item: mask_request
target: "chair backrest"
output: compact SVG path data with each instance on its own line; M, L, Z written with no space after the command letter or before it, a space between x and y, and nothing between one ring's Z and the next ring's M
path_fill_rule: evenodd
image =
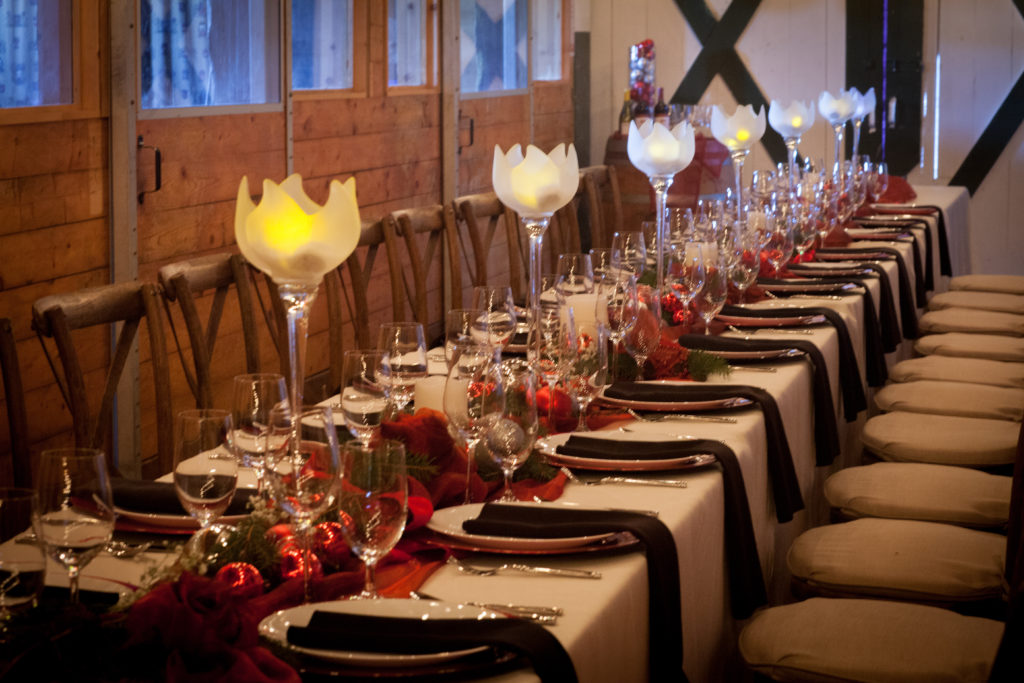
M55 378L72 415L75 443L79 447L104 448L112 421L115 392L143 318L147 326L154 383L157 438L157 451L154 457L142 456L142 468L153 473L171 471L173 458L172 410L167 352L157 284L135 282L109 285L41 298L34 303L32 325L49 356L44 337L51 338L58 352L63 371L59 373L51 363ZM90 405L83 372L71 331L111 323L123 323L108 368L103 393L98 405Z
M245 371L249 373L259 372L261 368L257 321L257 309L268 315L263 307L256 304L252 269L240 254L222 253L170 264L161 268L157 276L166 302L177 302L188 336L192 357L192 369L187 363L182 352L171 311L167 311L184 372L198 408L214 408L212 366L213 353L229 290L234 288L237 299L244 343ZM214 291L205 325L200 317L197 305L197 297L210 290ZM276 331L281 328L267 320L272 340L280 353L282 341Z
M590 229L590 247L610 247L613 233L622 228L623 216L621 195L615 167L608 165L598 165L581 168L581 184L585 193Z
M22 382L11 321L7 318L0 318L0 373L3 383L9 433L9 453L2 458L10 463L0 465L0 482L19 487L30 487L32 482L29 456L27 418Z
M399 272L401 285L392 289L394 321L410 320L423 324L427 340L439 338L443 333L445 311L449 308L460 308L462 303L461 268L453 209L449 206L436 205L428 207L396 211L385 218L384 234L388 247L389 264L392 273ZM400 257L399 241L405 246L405 262ZM406 301L410 303L411 312L407 313Z
M509 284L517 301L525 301L526 294L528 254L515 213L502 204L494 192L462 196L455 199L453 203L457 225L457 234L470 266L469 271L470 280L473 286ZM495 255L501 260L492 260Z

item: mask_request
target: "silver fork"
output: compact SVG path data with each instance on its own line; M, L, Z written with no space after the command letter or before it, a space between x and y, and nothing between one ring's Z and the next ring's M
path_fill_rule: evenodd
M477 567L467 564L451 555L446 563L456 567L459 572L479 576L494 576L504 572L514 572L538 576L550 576L572 578L601 579L601 573L582 569L569 569L531 566L523 564L505 564L492 568Z
M771 328L748 328L744 330L732 325L728 325L728 329L733 332L745 335L745 337L748 333L768 332L773 333L812 335L813 331L805 329Z
M678 414L677 413L652 416L645 416L635 412L631 407L626 412L639 421L645 422L656 423L664 421L698 421L728 424L734 424L738 421L734 418L702 415Z
M566 476L572 482L587 486L605 485L612 484L641 485L681 488L687 488L688 485L686 481L673 479L645 479L617 476L607 476L594 480L581 479L574 474L571 470L563 465L560 469Z

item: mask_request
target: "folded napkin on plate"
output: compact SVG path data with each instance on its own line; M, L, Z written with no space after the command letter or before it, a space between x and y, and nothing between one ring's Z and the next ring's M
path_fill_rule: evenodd
M828 322L837 331L838 341L839 373L845 414L848 418L866 409L867 403L860 375L859 366L849 331L841 314L827 307L758 308L744 308L726 305L721 312L727 315L754 317L781 318L804 315L820 315L825 317Z
M742 339L731 337L689 334L680 336L679 343L686 348L707 350L711 352L730 351L758 351L800 349L812 364L812 384L813 390L816 461L818 465L830 464L840 452L840 443L827 366L819 349L811 341L803 340ZM846 406L845 419L850 422L857 420L857 413ZM729 359L731 363L741 363L745 361Z
M575 669L569 656L556 638L542 626L527 621L510 618L487 620L408 619L355 615L315 611L306 627L290 626L287 631L287 642L302 647L327 650L342 648L349 650L372 652L399 652L405 654L422 654L473 648L484 645L491 645L516 651L528 658L542 681L577 681Z
M934 205L915 205L903 207L883 207L873 206L869 209L876 214L901 214L927 216L936 218L939 242L940 262L940 274L952 277L952 269L943 209Z
M182 506L173 484L148 480L112 478L111 482L114 505L122 509L146 514L189 515ZM240 515L249 513L248 499L257 492L253 489L236 489L233 499L224 515Z
M736 398L745 398L760 406L764 417L768 465L778 521L782 523L790 521L795 513L804 507L788 441L776 401L767 391L746 385L707 384L691 382L682 382L673 384L620 382L612 385L606 389L604 395L609 398L625 400L663 402L708 401Z
M916 339L918 335L916 310L917 304L915 294L912 288L907 267L901 254L898 250L884 247L872 247L868 248L822 248L817 251L821 254L837 254L848 255L851 260L856 260L859 255L881 253L894 256L897 266L900 289L900 309L903 337L907 339Z
M917 218L899 218L895 220L888 220L883 217L867 217L856 220L857 224L870 230L883 230L893 227L905 228L909 231L918 230L923 232L925 247L923 270L923 276L925 288L930 291L934 289L933 256L933 249L931 233L927 220ZM916 257L920 258L920 254L916 252ZM915 252L917 248L915 237ZM918 259L918 266L922 265Z
M742 472L737 457L731 448L718 440L702 439L683 441L677 440L665 442L624 441L572 435L565 444L557 448L558 452L593 458L620 459L626 458L647 459L669 459L701 454L714 454L722 468L724 490L725 542L732 614L737 619L746 619L759 607L768 602L756 544Z
M533 538L556 538L624 531L632 532L645 547L649 590L649 641L650 681L686 681L683 669L681 610L678 557L674 538L668 528L658 519L641 513L623 511L576 509L489 503L484 505L479 516L463 523L464 531L475 534Z

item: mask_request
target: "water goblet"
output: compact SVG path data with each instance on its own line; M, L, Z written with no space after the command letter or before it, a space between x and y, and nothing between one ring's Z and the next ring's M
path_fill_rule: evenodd
M46 564L44 552L39 542L41 538L37 492L26 488L1 487L0 492L0 644L9 638L8 623L16 612L34 605L44 584ZM35 536L31 542L17 538L27 533Z
M256 478L257 490L262 496L264 492L265 457L269 447L267 443L270 411L278 404L289 400L284 375L272 373L255 373L235 376L233 382L231 417L232 427L231 444L242 466L252 468Z
M406 458L405 447L401 442L385 440L373 447L354 442L346 443L341 454L345 476L338 495L339 520L343 534L353 554L364 563L365 578L363 592L353 597L357 599L381 599L376 589L375 572L377 563L392 550L400 539L405 528L408 506Z
M384 352L374 350L370 351L351 350L344 352L340 403L344 422L351 435L367 447L378 432L386 411L388 402L386 384L381 381L381 366Z
M769 236L768 245L762 249L773 269L773 274L778 277L783 265L789 261L794 249L793 219L791 217L775 221L774 227Z
M82 448L45 450L41 454L37 485L40 539L48 555L67 569L70 589L69 600L73 605L79 602L79 576L81 571L106 545L112 539L115 519L111 487L106 460L102 450Z
M655 287L647 285L637 285L637 320L633 327L625 336L625 345L627 350L633 358L637 367L636 380L643 379L644 368L647 359L658 347L661 337L661 313L660 296Z
M632 273L625 273L598 278L596 285L598 306L604 306L606 310L605 328L608 340L614 350L611 360L611 374L613 378L617 376L618 366L618 346L637 322L639 305L636 278Z
M397 412L402 412L413 398L416 381L427 377L428 371L426 345L423 327L420 323L402 322L383 323L379 331L377 348L384 353L380 364L381 374L388 386L388 396Z
M642 231L620 231L614 233L611 247L613 264L619 268L633 273L639 278L647 267L647 248Z
M311 580L311 531L313 524L336 500L339 480L343 473L332 409L326 406L308 406L299 409L299 431L292 430L291 411L282 407L271 413L271 430L279 439L275 441L279 446L268 460L267 475L277 506L289 516L302 552L304 600L309 603L312 599Z
M737 223L733 238L733 247L736 251L737 257L729 271L729 283L738 290L741 299L746 290L751 286L758 276L760 269L760 256L761 250L760 237L741 223Z
M717 249L713 249L702 245L702 251L705 267L705 283L695 299L695 306L705 325L704 335L710 335L710 323L723 308L728 294L728 284L729 268L722 263Z
M670 293L679 300L684 311L697 295L703 286L706 277L701 242L689 242L673 247L669 252L669 260L666 272L666 284Z
M505 403L503 411L490 416L483 443L491 457L501 470L504 477L505 487L500 502L513 502L517 500L511 487L514 472L526 462L533 448L539 429L537 395L538 377L529 363L521 359L502 360L500 371L504 385Z
M517 321L511 287L503 286L480 286L473 288L472 307L484 311L483 326L475 328L485 334L485 342L494 345L506 346L515 332Z
M193 409L179 412L175 417L174 426L175 440L173 456L173 483L179 500L186 511L199 522L200 529L189 542L190 551L202 552L211 540L215 531L213 524L228 508L235 492L238 476L238 466L232 443L233 429L231 411L216 409ZM269 411L287 410L287 402L279 402ZM268 423L266 443L272 438Z

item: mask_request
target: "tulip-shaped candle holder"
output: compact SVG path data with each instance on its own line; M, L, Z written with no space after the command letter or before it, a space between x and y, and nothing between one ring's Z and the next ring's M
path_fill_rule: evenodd
M544 234L554 213L570 201L576 193L579 183L579 167L575 148L571 143L567 149L561 143L546 155L538 148L529 144L525 158L518 143L504 153L496 144L492 170L492 183L496 194L503 204L518 213L521 222L529 237L529 298L532 353L532 362L537 363L540 357L540 299L541 255Z
M855 165L858 165L859 149L861 129L864 119L874 111L877 105L875 92L873 87L861 96L858 92L856 109L852 119L854 128L853 135L852 158Z
M745 220L743 196L742 168L745 160L754 144L760 140L765 131L765 113L762 105L756 116L752 105L738 106L732 117L726 117L717 106L713 107L711 122L711 131L714 137L729 149L734 167L736 190L736 210L737 220Z
M665 290L665 246L667 238L667 194L676 174L686 168L692 161L695 150L694 132L691 124L683 121L670 130L662 124L647 121L638 128L635 122L630 124L627 145L628 156L632 164L646 175L655 193L656 232L655 237L657 296L655 300L658 305ZM658 321L662 319L658 310Z
M335 180L331 182L328 201L322 207L311 200L303 190L301 175L294 174L278 185L267 179L263 185L263 195L258 205L252 201L246 176L240 183L236 206L235 229L236 241L243 256L254 266L271 277L284 304L287 316L290 377L289 397L292 408L302 407L305 356L309 312L323 276L343 262L354 250L360 237L361 225L355 193L355 180L350 178L344 185ZM292 410L293 432L298 435L300 410ZM299 439L293 438L294 448L298 449Z
M789 187L791 193L796 187L796 160L798 149L802 135L810 129L814 121L815 111L813 102L809 104L799 101L792 101L788 107L784 108L774 99L770 104L768 118L770 124L784 139L788 154Z
M857 106L858 96L854 89L841 91L837 97L824 90L819 96L818 107L819 112L832 126L834 134L834 155L833 160L834 164L840 163L841 155L841 148L846 124L854 114Z

